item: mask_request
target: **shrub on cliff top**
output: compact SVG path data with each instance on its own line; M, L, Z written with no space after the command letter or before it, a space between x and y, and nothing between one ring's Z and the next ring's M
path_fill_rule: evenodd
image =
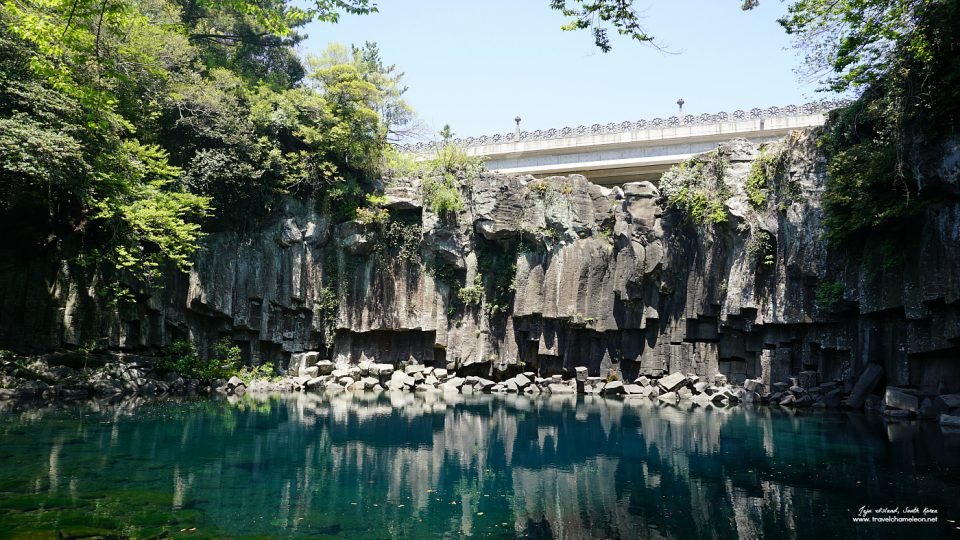
M728 194L722 180L725 166L722 156L714 155L714 162L704 161L701 156L677 165L665 172L661 179L660 186L661 192L666 198L668 206L681 211L692 221L701 225L707 224L711 225L726 222L727 214L724 202ZM707 180L709 176L715 176L713 183Z

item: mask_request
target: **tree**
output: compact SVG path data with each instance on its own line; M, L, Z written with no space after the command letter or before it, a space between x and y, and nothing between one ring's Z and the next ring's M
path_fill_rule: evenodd
M619 34L642 43L656 45L653 36L647 33L640 23L640 17L632 8L632 0L551 0L551 8L561 12L564 16L571 17L570 21L561 27L564 31L583 30L591 30L596 46L604 52L609 52L612 48L606 26L610 26Z
M167 264L186 269L202 235L201 227L239 225L270 211L284 192L328 196L338 182L357 184L356 176L369 172L384 141L378 115L368 104L377 102L378 89L352 69L333 68L323 75L322 93L299 84L307 72L292 48L301 38L296 31L311 20L335 21L340 13L368 13L376 10L369 0L322 0L296 4L283 0L24 0L0 5L0 220L12 232L3 243L22 237L29 247L59 239L78 251L62 255L89 265L118 296L151 283ZM212 224L204 218L216 210Z
M371 107L377 112L381 123L386 131L386 137L389 142L396 143L408 137L421 134L422 127L417 120L412 107L402 98L408 89L403 80L404 73L399 71L396 65L388 65L383 62L377 43L368 41L362 48L351 45L349 49L343 45L336 43L331 44L318 55L308 57L307 62L311 70L315 71L329 68L333 66L350 64L355 67L363 80L375 86L379 94L375 102L371 103Z
M833 71L826 81L830 88L838 91L874 83L889 69L894 51L905 46L915 54L926 55L929 45L916 30L921 10L932 2L928 0L871 0L867 1L799 0L789 6L789 14L778 21L794 39L796 47L804 53L807 75L818 76ZM908 40L908 35L916 39Z

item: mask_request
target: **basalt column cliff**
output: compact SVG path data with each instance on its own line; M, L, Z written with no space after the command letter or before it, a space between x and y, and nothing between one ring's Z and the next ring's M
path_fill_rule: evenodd
M219 233L208 236L189 275L171 272L163 287L142 293L138 302L112 307L97 293L97 285L54 244L43 254L5 253L0 264L0 340L4 345L34 352L83 346L95 339L108 348L151 354L175 338L190 337L205 347L227 335L242 346L247 362L288 366L292 352L316 351L335 362L415 362L491 376L501 371L538 371L544 375L585 365L595 377L618 371L623 377L681 371L711 377L720 373L737 382L756 377L768 384L805 371L852 385L870 364L880 366L887 385L914 386L936 394L960 389L960 204L932 207L917 218L917 241L893 254L871 239L863 251L876 257L853 257L823 238L821 199L826 167L810 132L796 132L769 149L736 139L666 175L659 186L643 181L605 189L578 175L540 179L484 174L458 180L465 207L454 214L437 215L422 200L421 178L399 178L383 181L388 221L332 223L309 202L289 200L280 216L253 234ZM947 148L935 180L956 190L960 179L956 149ZM777 152L777 170L762 186L749 180L767 154Z

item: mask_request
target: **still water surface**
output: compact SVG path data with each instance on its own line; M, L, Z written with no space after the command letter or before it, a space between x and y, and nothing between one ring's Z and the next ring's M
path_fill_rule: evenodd
M131 402L108 405L89 402L51 406L8 405L0 414L0 538L127 537L248 538L458 538L464 536L499 538L884 538L956 536L960 513L960 435L943 433L935 423L889 422L857 413L795 413L765 408L712 408L663 406L644 400L618 400L572 396L539 398L447 395L342 394ZM853 524L859 508L937 509L939 518L935 524Z

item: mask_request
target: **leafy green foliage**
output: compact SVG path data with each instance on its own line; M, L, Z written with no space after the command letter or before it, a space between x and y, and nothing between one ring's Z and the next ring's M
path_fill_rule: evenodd
M829 308L837 304L843 300L844 288L842 283L834 281L822 281L818 286L815 299L815 303L822 308Z
M775 240L770 232L761 229L754 232L746 246L746 253L749 258L753 260L759 268L773 266L776 260L776 244Z
M222 2L174 0L53 0L4 3L0 8L0 192L0 222L30 246L54 236L74 236L83 247L77 258L95 269L104 290L128 297L128 286L148 285L167 264L186 269L202 235L201 229L243 228L273 210L286 193L320 199L328 209L344 210L343 219L353 219L353 210L362 204L366 180L379 168L388 130L381 117L398 126L412 117L402 100L401 73L383 63L374 43L356 51L350 62L305 68L293 47L303 39L296 30L312 20L335 21L341 12L366 13L376 10L368 0L317 0L309 2L230 0Z
M808 54L808 63L813 70L833 72L827 83L831 89L867 88L855 103L832 114L820 143L828 157L828 177L823 199L828 236L835 242L859 244L877 234L899 234L915 214L944 195L936 184L921 190L925 163L940 159L938 144L929 144L955 132L960 104L960 5L956 2L919 0L881 0L828 2L819 0L802 0L792 4L789 15L781 22Z
M319 290L319 294L315 304L317 312L317 316L320 322L323 331L326 347L332 346L335 332L335 327L336 319L340 304L340 296L337 291L328 286L324 286Z
M668 206L679 210L693 222L702 225L714 225L726 222L727 214L724 202L728 195L727 189L723 183L723 176L726 166L723 158L718 155L714 159L705 161L698 158L679 164L666 171L661 179L660 187L662 194L666 197Z
M841 91L851 87L873 84L886 74L900 44L905 44L910 54L923 58L932 56L929 40L913 32L917 15L926 5L935 3L928 0L797 0L790 5L788 14L779 21L788 34L793 35L798 46L805 51L807 67L810 73L820 73L826 68L835 74L826 81L831 89Z
M155 369L161 372L173 372L186 379L195 379L204 383L208 383L214 380L227 378L235 374L240 367L241 361L239 348L232 344L228 337L215 344L213 357L204 360L197 351L193 343L188 340L181 340L175 341L165 348L161 357L155 364Z
M416 131L417 127L413 110L402 97L408 90L402 80L404 74L398 71L397 65L385 65L376 43L367 41L363 47L351 46L349 50L340 44L331 44L317 57L308 57L307 62L314 70L330 68L341 65L351 65L356 69L362 79L375 87L380 98L371 103L389 142L397 142Z
M275 371L275 367L271 364L263 364L255 366L245 366L234 372L231 376L235 375L243 381L246 386L250 386L253 381L260 380L265 380L273 382L278 382L281 378Z
M478 266L478 274L482 275L486 282L485 289L487 296L485 306L485 311L489 317L507 313L513 308L514 296L516 285L515 281L517 265L517 258L522 248L521 240L515 239L501 242L478 239L476 250Z
M620 0L551 0L551 8L560 11L564 16L571 17L570 21L560 28L567 31L588 29L592 32L596 46L604 52L608 52L612 49L606 27L610 26L619 34L644 43L653 43L653 38L640 26L640 17L632 8L632 3Z
M429 206L434 213L441 216L449 217L454 216L464 208L464 201L459 187L457 177L450 172L443 175L423 178L421 185L422 198L425 205Z
M756 209L765 209L768 202L768 195L776 176L782 173L784 162L783 153L778 149L772 150L763 145L757 158L752 162L745 187L745 191L749 202Z
M473 284L468 286L461 287L457 292L457 297L463 304L468 306L473 305L480 305L482 301L484 292L483 281L483 277L479 272L475 276Z

